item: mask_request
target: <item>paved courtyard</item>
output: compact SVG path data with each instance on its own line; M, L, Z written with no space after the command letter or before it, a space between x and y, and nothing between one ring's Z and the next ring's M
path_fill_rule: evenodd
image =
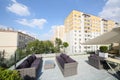
M88 55L80 55L76 56L70 56L78 62L78 74L73 76L68 77L64 77L58 66L56 62L55 57L45 58L43 58L43 66L41 72L40 71L38 80L118 80L115 76L111 75L108 71L104 70L105 69L99 70L97 69L88 64L88 57L87 59ZM46 60L53 60L55 64L55 68L49 69L44 69L44 65Z

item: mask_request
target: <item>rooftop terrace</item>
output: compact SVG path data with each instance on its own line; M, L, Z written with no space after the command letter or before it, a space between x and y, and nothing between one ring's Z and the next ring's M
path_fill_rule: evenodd
M78 74L73 76L68 77L64 77L56 62L55 57L51 56L53 57L45 57L43 58L43 62L42 69L39 74L38 80L120 80L114 76L109 72L107 70L101 69L102 70L97 69L92 66L88 64L88 55L79 55L75 56L70 56L78 62ZM44 69L44 65L46 60L53 60L55 64L55 68L49 69Z

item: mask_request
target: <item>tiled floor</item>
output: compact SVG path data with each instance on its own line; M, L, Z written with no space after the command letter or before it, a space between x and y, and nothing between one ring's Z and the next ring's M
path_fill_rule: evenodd
M41 73L40 71L40 76L38 80L120 80L118 79L114 76L109 73L107 72L109 71L103 70L105 69L99 70L93 67L87 63L88 59L87 57L89 56L86 55L80 55L76 56L70 56L78 62L78 74L73 76L68 77L64 77L59 68L55 60L55 57L49 58L43 58L43 65ZM46 60L54 60L55 64L55 68L45 70L44 68L44 64Z

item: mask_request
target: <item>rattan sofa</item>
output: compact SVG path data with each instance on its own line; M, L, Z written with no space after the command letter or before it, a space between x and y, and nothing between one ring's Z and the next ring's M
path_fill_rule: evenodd
M106 61L104 59L106 58L102 57L101 57L96 54L91 54L88 58L88 60L89 64L98 69L100 69L107 68Z
M37 79L37 75L39 70L42 66L42 61L43 63L42 58L42 57L39 58L34 55L32 55L30 56L21 63L16 69L17 70L20 72L21 77L25 80L36 80Z
M77 71L78 63L67 55L65 54L61 54L58 56L56 56L56 60L60 69L63 74L64 77L73 76L71 75L76 75L77 73Z

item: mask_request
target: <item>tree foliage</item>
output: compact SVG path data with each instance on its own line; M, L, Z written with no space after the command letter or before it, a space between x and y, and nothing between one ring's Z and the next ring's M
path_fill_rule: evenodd
M108 47L106 46L100 46L100 51L106 53L108 51Z
M70 45L66 42L63 42L64 51L65 53L65 48L66 48Z
M63 47L67 48L69 45L67 42L63 42Z
M36 40L32 42L30 42L27 46L26 51L30 53L31 54L32 53L39 54L52 52L53 47L54 47L52 42L48 40L46 41L42 41Z
M27 44L26 51L31 54L32 53L36 53L37 55L40 51L39 52L40 44L39 40L36 40Z
M58 47L59 46L62 44L62 40L58 38L56 38L55 43Z
M60 47L62 44L62 40L58 38L55 39L55 45L57 46L55 46L57 50L57 52L60 52Z

